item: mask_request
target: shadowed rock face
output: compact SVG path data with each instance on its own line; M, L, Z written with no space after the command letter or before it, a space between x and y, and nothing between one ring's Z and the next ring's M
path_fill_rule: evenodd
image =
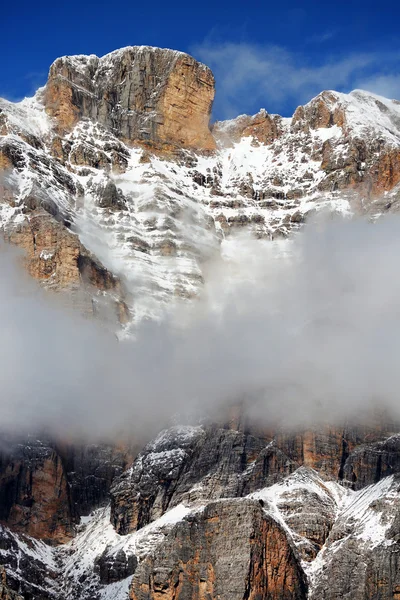
M268 600L301 600L307 598L307 583L295 553L282 529L274 520L264 514L258 502L231 500L209 504L202 513L186 518L173 529L155 555L147 557L137 568L130 588L130 600L188 600L194 598L205 599L219 598L223 600L255 600L261 598Z
M369 444L363 444L356 448L354 452L350 455L344 466L343 473L345 479L352 484L353 488L358 490L368 485L378 482L384 477L397 473L400 469L400 435L394 435L385 440Z
M48 440L41 441L33 438L16 441L2 436L3 449L0 453L0 522L7 525L12 531L45 540L48 544L59 544L68 541L75 534L75 527L80 517L107 503L110 486L115 477L120 475L132 461L135 451L133 447L98 444L55 444Z
M30 440L29 444L17 444L13 449L9 446L8 451L0 454L0 520L15 531L52 542L61 543L71 538L73 534L73 519L70 500L70 492L63 464L59 456L52 447L36 440Z
M3 566L0 566L0 600L23 600L23 598L13 591L7 587L7 579L6 572Z
M218 498L241 497L282 480L301 466L316 469L324 480L341 480L348 486L359 489L399 469L398 449L399 437L380 442L374 442L390 435L392 426L377 426L376 429L328 427L305 431L300 433L280 432L273 434L218 428L172 428L161 434L146 446L138 456L132 467L115 480L111 490L111 520L118 533L124 535L142 528L181 502L188 504L204 503ZM355 471L360 472L359 481L351 474ZM382 463L381 472L377 471L379 459ZM363 460L364 454L370 460Z
M48 114L56 118L61 131L68 131L84 116L109 128L115 136L128 142L139 140L164 143L202 150L214 149L215 144L209 129L209 121L214 94L214 79L210 70L188 55L171 50L147 47L128 47L100 58L93 55L65 57L56 60L51 67L45 93L45 101Z

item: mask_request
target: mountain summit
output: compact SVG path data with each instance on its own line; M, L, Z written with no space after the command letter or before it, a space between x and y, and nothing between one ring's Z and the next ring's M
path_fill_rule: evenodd
M218 254L222 244L234 241L234 232L248 230L261 239L285 238L312 214L324 207L334 211L380 213L396 208L400 178L400 103L357 90L348 95L328 90L297 109L290 120L261 110L258 114L209 125L214 89L214 77L209 69L184 53L145 46L124 48L100 58L93 55L62 57L51 65L47 85L32 98L16 104L0 100L0 165L4 172L1 220L7 239L27 249L29 272L49 287L81 289L82 304L90 312L91 300L99 290L114 298L119 319L124 323L159 314L174 297L192 298L198 294L205 276L204 264L210 256ZM36 242L34 248L30 223L34 224Z

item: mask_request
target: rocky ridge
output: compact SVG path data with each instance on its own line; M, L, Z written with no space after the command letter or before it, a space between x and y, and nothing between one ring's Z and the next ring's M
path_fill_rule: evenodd
M98 509L82 519L72 540L59 546L49 546L43 541L1 529L0 559L8 571L11 589L18 589L25 599L72 599L175 598L232 597L243 598L261 596L272 599L293 598L379 598L383 600L395 596L399 584L397 576L399 483L395 463L391 462L392 474L357 491L345 481L333 476L322 477L312 468L292 463L289 473L276 474L274 485L265 479L254 485L255 490L249 494L246 489L225 491L223 479L219 489L213 476L220 470L221 458L216 455L195 479L196 465L189 466L193 473L190 489L148 516L147 520L133 524L129 530L113 527L115 504L109 508ZM187 487L185 470L172 465L178 449L196 448L202 433L192 428L175 427L164 432L148 445L146 452L151 451L153 464L152 470L139 454L128 475L142 469L143 477L153 478L153 484L131 490L138 499L162 489ZM250 472L257 458L240 466L226 454L225 469L230 471L231 480ZM127 485L126 475L122 475L116 482L115 494L122 482ZM391 436L387 441L399 446L399 436ZM124 497L125 508L128 512L133 499ZM221 438L219 430L212 433L203 429L203 433ZM239 432L224 430L228 436ZM243 438L242 443L245 448L249 441Z
M122 324L148 316L159 318L175 298L195 298L202 290L209 258L235 252L236 233L246 231L262 241L283 240L320 209L349 214L360 212L375 217L397 208L399 190L400 104L359 90L348 94L324 92L297 110L291 119L261 111L253 117L243 116L208 127L215 83L208 68L183 53L146 47L129 47L100 58L93 56L61 57L51 67L47 84L35 97L16 104L0 101L0 164L3 171L1 220L7 239L27 249L29 271L46 285L57 289L84 288L89 312L92 298L109 297ZM31 235L30 222L42 224L43 233Z

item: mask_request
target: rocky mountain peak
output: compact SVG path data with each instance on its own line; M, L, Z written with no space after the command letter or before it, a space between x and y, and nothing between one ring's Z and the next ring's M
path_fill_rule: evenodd
M213 75L210 69L185 53L146 46L133 46L121 49L99 58L94 55L65 56L56 60L51 66L45 92L46 113L56 119L59 131L64 132L69 131L83 118L87 118L106 127L118 138L130 143L137 141L147 141L200 150L214 149L215 144L209 129L209 121L215 92Z

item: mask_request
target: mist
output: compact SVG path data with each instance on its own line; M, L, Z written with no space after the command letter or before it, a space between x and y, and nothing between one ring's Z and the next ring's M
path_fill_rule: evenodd
M201 298L190 303L176 303L161 322L141 321L132 339L120 341L97 320L85 318L64 307L56 295L44 291L25 274L13 249L0 246L0 317L3 336L0 351L1 401L1 429L14 432L46 431L57 436L89 439L150 434L174 422L192 422L217 416L233 403L245 403L250 418L267 427L271 422L298 428L317 423L356 420L375 407L386 410L395 418L400 418L399 390L400 386L400 277L397 266L400 249L400 219L394 216L371 223L362 219L328 219L309 224L289 242L262 242L246 236L229 237L222 245L221 257L209 262L205 268L206 284Z

